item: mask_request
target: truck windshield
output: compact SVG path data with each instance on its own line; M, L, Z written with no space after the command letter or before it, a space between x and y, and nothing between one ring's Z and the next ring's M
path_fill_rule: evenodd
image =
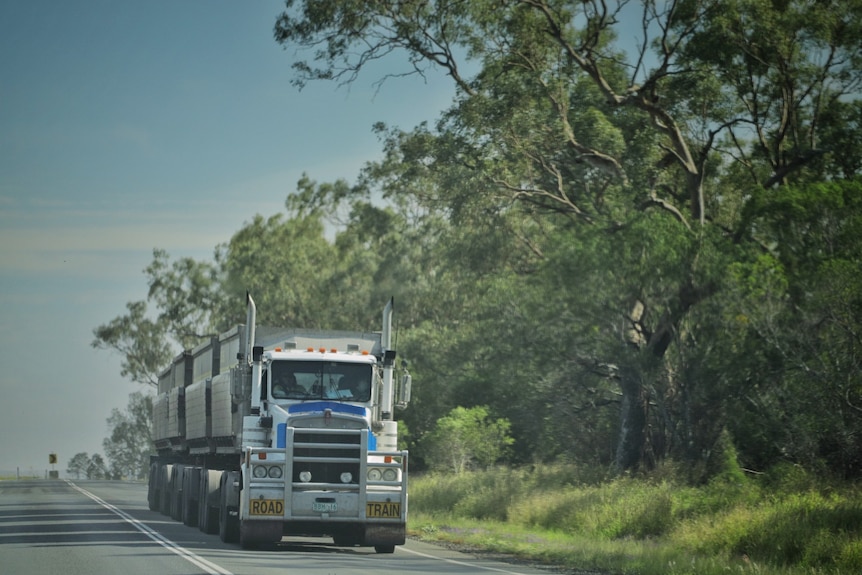
M371 397L372 365L367 364L346 363L322 361L282 361L273 361L269 367L270 380L272 384L271 394L274 399L296 399L300 400L317 399L333 399L346 401L365 402L369 401Z

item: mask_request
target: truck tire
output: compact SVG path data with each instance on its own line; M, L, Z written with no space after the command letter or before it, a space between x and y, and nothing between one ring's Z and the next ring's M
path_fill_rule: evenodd
M220 483L219 523L219 536L222 542L229 543L234 543L239 541L240 534L239 523L238 510L229 504L229 491L231 488L232 473L227 472L222 474Z
M216 534L219 530L219 520L217 503L219 500L219 485L220 477L222 472L204 469L201 472L201 487L199 493L199 504L198 527L201 532L208 534ZM213 502L217 506L212 506Z
M206 519L205 514L207 499L207 487L206 482L207 474L207 470L203 470L199 479L199 492L198 521L198 527L200 531L206 533L204 528Z
M236 513L236 510L226 505L221 505L219 509L219 536L222 542L229 543L235 543L239 541L240 530L239 529L239 518L231 513Z
M178 521L182 521L182 504L183 482L183 478L185 466L181 464L175 464L173 470L169 486L171 495L170 517L174 520Z
M251 527L251 521L240 521L240 527L239 542L242 549L255 549L262 543L257 539L257 535Z
M158 488L159 470L160 466L156 463L152 463L149 468L148 481L148 508L152 511L157 511L159 508L159 486Z
M283 533L283 527L282 522L252 520L240 521L239 534L239 538L240 546L244 549L254 549L263 544L273 544L281 541Z
M195 481L199 478L200 472L200 468L194 467L186 467L184 471L183 480L182 503L182 520L185 526L197 527L198 521L199 481Z
M170 486L173 473L173 464L168 464L161 466L159 477L160 499L160 513L163 515L170 516L172 496Z
M345 528L333 534L333 541L335 546L342 547L353 547L362 544L364 539L364 529L360 527L348 527L350 528Z

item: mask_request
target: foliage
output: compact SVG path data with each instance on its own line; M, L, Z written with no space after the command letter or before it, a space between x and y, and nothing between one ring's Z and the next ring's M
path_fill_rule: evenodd
M315 217L285 221L280 213L267 218L257 216L233 237L220 256L225 275L224 284L227 294L232 294L234 302L244 305L244 295L247 290L253 295L260 311L259 322L264 325L319 327L328 320L328 315L321 316L325 306L317 288L325 284L331 272L333 246L324 240L322 223ZM234 317L244 317L244 310L241 306Z
M297 85L316 80L355 81L368 63L396 50L407 54L409 74L439 67L456 83L459 96L431 133L422 125L411 133L388 132L387 155L403 160L369 166L364 186L378 186L386 197L410 198L425 209L443 207L451 222L480 225L506 211L514 217L541 218L555 241L523 234L541 266L569 242L580 250L585 239L597 265L583 267L577 256L555 260L553 269L594 282L583 298L600 305L595 318L577 315L568 320L569 341L581 342L590 328L599 328L563 371L551 374L545 383L588 379L593 401L604 408L618 396L619 422L613 457L619 470L652 465L670 455L699 461L717 441L736 391L722 371L732 365L732 343L708 344L725 329L716 313L730 259L757 250L754 222L741 218L748 204L775 186L853 173L853 161L840 161L839 141L851 143L841 125L854 122L860 74L860 12L847 4L766 1L642 3L640 18L642 43L624 52L617 24L637 17L627 3L506 1L493 4L436 2L421 6L331 1L291 1L276 23L275 38L282 44L308 49L310 58L295 65ZM474 246L493 246L486 261L501 261L495 248L512 244L491 234L461 245L467 255ZM512 296L525 270L502 267L501 280ZM568 309L566 298L543 292L548 309ZM492 288L478 277L472 285L485 296ZM542 409L542 401L520 407L532 413ZM587 403L581 394L568 411ZM577 306L576 314L589 310L590 304Z
M149 466L149 455L155 452L152 437L152 394L136 392L129 395L129 402L124 412L114 407L107 421L109 436L103 440L103 449L110 464L111 474L118 478L146 479Z
M426 460L432 468L447 469L458 474L475 467L486 468L500 460L505 454L507 448L514 442L509 435L510 423L504 419L491 419L488 409L485 405L471 408L457 407L438 421L436 427L422 439Z
M75 474L76 479L80 479L82 474L86 475L86 471L89 465L90 460L89 455L85 452L75 454L69 461L66 473L69 474Z
M101 455L97 453L90 456L85 452L81 452L74 455L69 461L66 472L71 475L74 474L76 479L81 479L83 474L84 479L105 479L109 477L109 473L106 465Z
M398 351L416 380L411 407L402 413L415 470L441 462L440 421L479 405L508 425L502 462L528 464L559 461L626 474L678 465L690 485L737 487L745 470L761 471L786 463L854 479L862 475L862 378L860 368L862 192L860 180L861 3L748 0L648 2L509 0L486 2L399 3L289 0L275 27L276 40L308 57L295 68L298 86L314 80L356 81L370 62L398 51L409 75L439 68L455 83L457 95L435 123L402 129L376 124L383 154L363 168L354 181L318 182L304 174L281 213L259 215L214 250L214 262L172 261L159 249L147 270L148 300L130 303L126 314L96 329L94 346L122 353L124 377L151 383L178 346L185 348L244 319L244 292L253 292L262 325L377 330L383 303L395 295ZM656 521L648 528L622 517L610 531L662 531L668 500L632 502ZM453 451L452 469L464 468L469 457ZM461 505L483 509L480 495Z
M86 475L87 479L105 479L109 477L109 472L103 457L97 453L91 456L86 471Z
M225 294L220 290L219 271L212 263L185 258L171 262L166 251L154 248L153 260L145 269L149 288L148 293L148 301L154 304L159 311L156 323L165 326L165 331L185 349L193 346L213 333L212 319L220 305Z
M220 305L221 287L216 278L217 271L211 263L195 261L188 257L171 263L165 250L153 249L153 260L144 270L148 280L149 289L147 301L131 302L127 304L128 313L94 329L94 339L91 345L95 348L115 351L123 355L121 375L139 383L157 385L159 371L164 368L173 356L171 352L172 342L177 342L185 349L191 348L213 331L212 319ZM148 304L154 304L158 312L155 316L149 312Z
M822 462L836 472L857 478L862 467L862 453L857 439L862 428L862 383L858 376L862 358L862 343L858 335L862 326L862 300L860 296L862 252L857 239L862 231L862 182L854 181L784 188L774 199L752 202L751 210L763 238L777 245L773 253L733 265L734 280L741 313L738 320L757 342L764 356L758 386L762 391L754 401L742 406L745 414L767 419L774 430L762 440L783 444L786 456L811 468Z
M93 348L117 351L122 356L121 365L121 377L129 377L132 381L156 386L158 381L158 372L167 365L172 356L164 324L147 317L147 303L143 301L127 303L128 314L115 318L108 323L94 329L95 338L92 343Z

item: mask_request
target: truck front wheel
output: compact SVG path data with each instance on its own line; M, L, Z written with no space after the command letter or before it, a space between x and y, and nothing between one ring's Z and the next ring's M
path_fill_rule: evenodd
M283 527L282 522L247 520L240 523L239 534L240 544L243 549L253 549L263 544L277 543L282 539Z
M240 521L238 515L238 509L228 504L228 490L232 487L227 483L226 479L230 477L232 473L225 473L222 479L219 510L219 535L221 540L226 543L234 543L238 541L240 536Z

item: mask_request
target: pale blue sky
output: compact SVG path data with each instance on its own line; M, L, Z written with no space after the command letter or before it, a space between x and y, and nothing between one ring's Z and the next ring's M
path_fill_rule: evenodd
M125 408L129 394L141 387L119 377L119 356L90 348L94 328L125 312L125 303L147 296L142 270L151 260L153 247L164 248L174 257L210 258L216 245L226 241L257 213L268 216L283 210L284 200L304 171L316 180L353 179L364 162L380 157L380 145L370 128L376 120L406 128L437 117L450 101L454 90L444 78L391 80L378 93L374 74L365 75L348 90L331 84L313 84L300 93L289 84L293 54L272 40L272 27L283 6L282 0L86 1L0 0L0 368L0 472L45 473L50 452L59 453L61 476L72 454L101 452L111 408Z

